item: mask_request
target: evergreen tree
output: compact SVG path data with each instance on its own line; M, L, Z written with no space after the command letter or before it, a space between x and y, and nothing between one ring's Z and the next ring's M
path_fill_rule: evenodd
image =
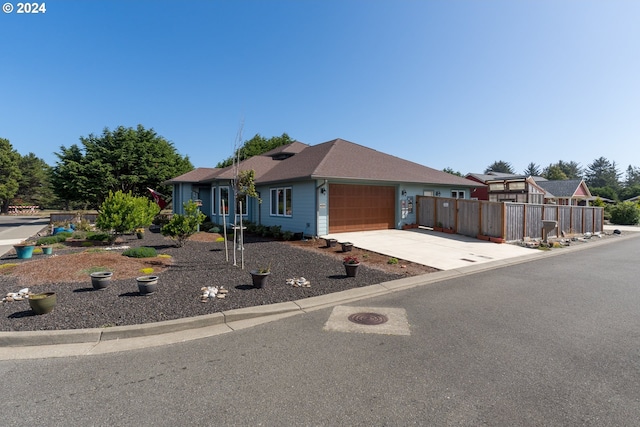
M295 142L285 133L280 136L267 139L258 134L249 140L245 141L242 147L238 148L238 151L232 156L220 162L215 166L218 168L224 168L232 165L237 156L239 150L239 160L241 161L254 156L259 155L274 149L275 148Z
M536 163L530 162L526 169L524 171L524 175L529 176L540 176L541 173L540 168Z
M0 193L1 213L8 213L8 207L18 191L20 181L22 177L20 169L20 155L13 147L8 139L0 138Z
M135 129L121 126L112 131L105 127L101 136L90 135L80 138L83 148L75 144L68 148L61 146L61 152L56 154L59 160L53 171L53 181L56 195L64 200L84 203L89 206L98 207L110 192L121 191L125 193L131 192L133 196L148 196L147 186L164 193L170 190L161 185L162 182L192 170L193 166L187 156L183 157L177 152L173 144L157 134L153 129L145 129L141 124Z
M484 172L485 174L491 172L498 172L503 173L516 174L515 173L511 164L507 162L500 160L496 161L487 167Z
M585 175L585 181L589 187L608 187L614 191L617 192L620 187L619 178L621 174L618 171L615 162L611 162L603 157L594 160L594 162L589 165Z

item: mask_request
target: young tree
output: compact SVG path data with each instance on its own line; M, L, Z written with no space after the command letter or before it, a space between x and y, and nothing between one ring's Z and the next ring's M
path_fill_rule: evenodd
M507 162L500 160L496 161L490 165L485 169L484 173L495 172L513 174L515 173L511 164Z
M190 200L183 204L183 208L184 214L174 214L169 222L162 227L161 230L162 235L168 236L174 240L177 247L182 247L191 236L197 232L199 225L203 222L206 217L203 213L201 213L198 206L193 200Z
M7 213L9 204L19 190L19 182L22 176L20 169L20 156L18 152L14 150L8 139L0 138L0 200L2 213Z
M147 198L133 196L131 192L125 193L118 191L114 193L111 191L100 207L98 216L96 220L96 227L101 230L111 233L111 241L113 242L120 235L133 230L139 227L147 227L152 223L153 219L160 211L159 206Z

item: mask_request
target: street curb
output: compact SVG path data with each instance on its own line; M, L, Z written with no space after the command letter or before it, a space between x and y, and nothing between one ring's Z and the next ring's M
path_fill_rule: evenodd
M583 244L582 245L553 250L547 252L539 251L526 255L505 260L500 260L454 269L394 280L382 283L294 301L261 306L249 307L199 316L138 325L117 326L113 327L70 330L36 331L0 331L0 348L50 346L76 344L90 344L97 345L105 342L171 334L192 330L203 330L225 324L233 331L233 324L256 324L292 315L303 313L404 290L517 264L538 260L547 257L590 248L595 245ZM597 245L607 244L640 236L638 233L597 241Z

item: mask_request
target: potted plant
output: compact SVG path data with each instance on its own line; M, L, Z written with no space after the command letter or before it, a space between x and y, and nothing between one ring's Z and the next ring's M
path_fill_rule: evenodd
M32 257L34 248L36 246L32 243L28 243L24 242L19 244L13 245L14 248L18 259L28 259Z
M353 243L349 242L341 242L342 250L344 252L350 252L353 248Z
M328 248L335 247L337 244L337 239L333 238L325 238L326 246Z
M270 269L270 265L268 266L259 268L255 270L251 270L250 273L252 277L252 283L255 288L262 288L266 285L268 276L271 274Z
M143 239L144 237L144 228L136 228L135 231L135 233L138 239Z
M157 289L158 276L149 275L145 276L141 276L136 278L140 295L149 295L154 293Z
M45 255L51 255L53 247L50 245L43 245L42 247L41 245L42 253Z
M343 258L343 265L344 265L347 277L355 277L357 273L357 270L360 264L360 263L359 259L355 256L347 256Z
M92 285L95 290L101 290L106 288L112 277L113 273L109 271L101 271L97 272L94 272L90 274Z
M47 292L34 294L29 295L29 304L31 308L35 313L39 315L44 314L51 312L57 303L57 295L53 292Z

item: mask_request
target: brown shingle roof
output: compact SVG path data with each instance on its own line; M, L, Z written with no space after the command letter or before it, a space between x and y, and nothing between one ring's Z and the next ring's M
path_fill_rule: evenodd
M484 185L471 180L425 166L371 149L342 139L336 139L313 146L310 146L297 141L275 149L261 155L252 157L241 162L238 170L254 169L255 173L255 183L260 184L297 180L318 179L347 179L375 181L435 184L470 187L480 187ZM222 169L210 168L199 168L168 181L165 183L194 182L207 182L215 179L232 180L235 174L234 165ZM295 154L282 160L274 160L284 154Z
M169 184L185 182L196 183L213 179L221 169L217 168L197 168L184 174L166 181L162 184Z
M469 186L477 187L481 185L473 181L374 150L342 139L337 139L306 148L291 158L281 161L268 172L261 176L260 180L256 179L256 183L263 183L301 179L356 179L372 181L406 182Z

